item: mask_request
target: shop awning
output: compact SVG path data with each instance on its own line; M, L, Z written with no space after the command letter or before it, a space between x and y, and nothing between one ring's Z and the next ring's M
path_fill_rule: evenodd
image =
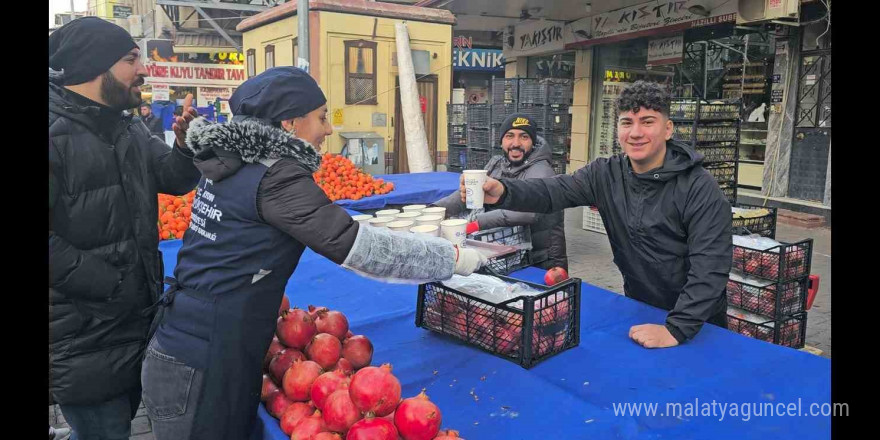
M178 31L174 41L174 53L207 53L238 52L237 48L233 46L230 42L221 36L215 33L206 33L184 32ZM237 42L240 47L242 43L241 35L231 35L231 38Z

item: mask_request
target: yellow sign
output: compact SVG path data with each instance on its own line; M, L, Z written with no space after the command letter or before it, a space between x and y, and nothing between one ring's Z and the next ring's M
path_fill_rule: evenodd
M530 126L528 119L520 117L519 117L513 122L512 127Z
M333 111L332 121L332 125L337 126L341 126L344 122L343 111L342 109L338 109Z

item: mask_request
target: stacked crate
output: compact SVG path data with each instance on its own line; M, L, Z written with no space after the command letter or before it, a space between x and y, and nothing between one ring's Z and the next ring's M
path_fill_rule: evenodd
M491 137L492 133L491 128L491 104L485 103L468 104L467 117L468 122L467 157L466 169L483 169L488 162L491 155L490 151L492 147Z
M700 153L704 155L703 165L717 181L722 191L731 204L736 204L738 165L738 150L740 131L741 102L715 101L707 103L698 99L684 98L674 98L670 107L670 117L674 123L674 138L692 145Z
M467 104L447 104L448 126L448 143L447 170L454 172L461 172L466 165L467 131Z

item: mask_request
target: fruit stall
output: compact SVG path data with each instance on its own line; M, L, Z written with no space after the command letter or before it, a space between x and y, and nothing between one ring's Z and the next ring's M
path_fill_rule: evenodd
M675 349L647 350L627 338L631 325L664 321L666 312L592 285L571 280L555 285L525 308L535 315L521 314L533 329L564 328L561 341L542 333L531 340L531 362L523 362L523 347L498 346L498 334L485 335L496 342L482 344L471 323L458 330L430 311L444 312L444 303L431 302L440 290L427 285L389 284L360 277L307 249L287 286L280 322L298 317L313 322L315 335L308 344L288 326L279 324L278 338L267 355L263 392L266 402L258 407L260 436L265 439L305 438L331 425L338 431L348 430L347 436L325 433L316 439L397 439L387 432L396 432L406 439L615 438L756 438L767 432L783 432L789 438L829 438L831 417L764 417L704 416L700 413L660 416L668 403L701 406L712 402L755 405L803 402L804 412L811 403L830 403L830 360L750 338L712 326L705 326L696 339ZM539 289L544 282L546 271L527 266L508 275ZM659 404L657 416L615 414L616 404ZM181 241L171 240L160 243L167 274L171 276ZM543 328L540 322L549 306L555 311ZM473 307L478 303L460 294L458 299ZM468 312L469 323L481 319ZM300 360L295 370L285 364ZM548 346L552 354L541 353ZM559 310L568 301L564 314Z

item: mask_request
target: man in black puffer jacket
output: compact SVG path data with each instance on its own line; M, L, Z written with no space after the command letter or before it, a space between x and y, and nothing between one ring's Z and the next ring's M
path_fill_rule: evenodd
M60 405L65 418L79 439L127 439L141 397L140 372L152 315L151 306L162 291L162 259L158 251L157 192L182 195L194 189L200 176L192 161L192 154L184 147L185 131L194 109L174 123L179 145L171 148L148 132L144 125L123 114L123 109L136 107L141 101L139 88L147 72L140 60L137 45L123 28L93 16L73 21L49 36L49 313L50 395Z
M669 311L664 325L646 324L633 326L628 335L646 348L672 347L693 338L707 322L726 328L726 285L732 263L731 208L715 180L702 166L703 156L688 145L671 140L673 133L673 122L669 119L670 97L662 85L638 81L622 92L618 100L618 140L625 153L597 159L573 174L540 179L487 179L485 203L495 208L547 213L577 206L592 205L599 209L612 248L614 261L623 275L625 295Z

